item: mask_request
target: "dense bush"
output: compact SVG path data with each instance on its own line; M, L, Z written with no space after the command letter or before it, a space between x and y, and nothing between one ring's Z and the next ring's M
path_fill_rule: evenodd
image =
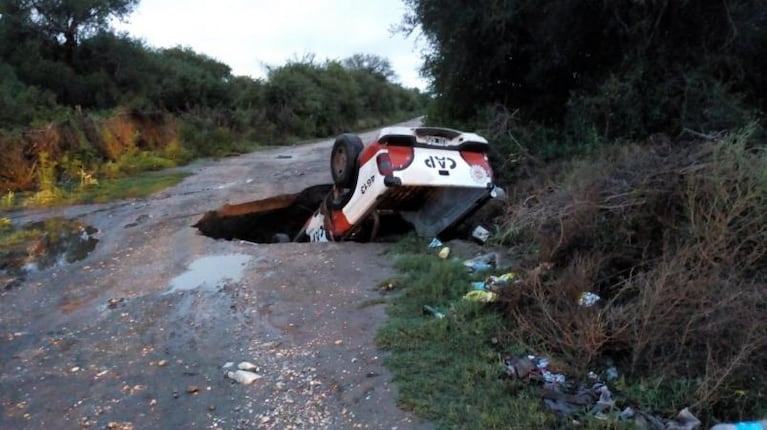
M548 351L582 372L614 362L631 381L664 381L654 392L662 398L680 384L686 386L674 401L656 406L666 414L691 404L702 416L736 420L759 417L765 400L759 389L767 380L767 321L761 316L767 304L767 229L767 156L762 142L753 145L754 127L716 141L672 146L669 141L652 143L651 150L636 145L616 148L566 169L531 186L508 212L506 242L536 250L536 257L528 261L529 274L521 285L504 291L514 329L507 334L536 349ZM583 306L578 299L586 292L596 293L602 299L592 307Z
M469 128L485 125L481 112L498 105L517 113L515 126L519 139L530 152L545 158L569 154L582 141L642 138L656 131L676 135L688 128L699 132L718 131L744 125L765 108L767 76L762 72L767 66L763 53L767 47L767 9L760 0L614 1L528 0L459 2L447 3L435 0L406 0L411 10L405 21L405 31L420 25L433 48L425 57L424 72L432 78L436 100L429 113L432 122L466 123ZM540 135L526 130L551 129L549 140L541 142Z
M299 138L322 137L416 115L425 106L426 96L392 82L393 74L386 58L359 54L342 61L315 62L311 57L271 69L267 81L232 75L230 66L187 48L154 49L137 40L110 31L108 19L127 16L136 5L137 0L106 0L21 2L12 0L0 0L0 140L0 156L7 167L0 175L0 192L35 189L39 184L37 173L41 154L45 153L59 180L67 180L67 171L90 170L100 175L113 176L147 168L157 168L203 156L221 156L246 151L257 143L284 144ZM160 131L164 138L146 138Z

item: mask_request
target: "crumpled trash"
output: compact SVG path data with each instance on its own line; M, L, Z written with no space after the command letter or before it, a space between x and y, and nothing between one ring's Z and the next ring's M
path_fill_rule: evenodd
M443 246L443 244L439 239L435 238L434 238L428 246L428 248L433 249L439 248Z
M635 413L634 409L629 406L624 409L619 415L619 419L622 420L628 420L634 418L635 414Z
M554 373L546 369L541 369L541 373L543 380L549 383L559 384L563 384L566 382L566 378L564 374L558 373Z
M536 363L528 357L515 357L507 356L504 361L507 375L520 379L528 378L537 368Z
M438 253L438 256L442 259L446 259L449 257L450 253L450 248L448 247L442 247Z
M554 383L545 383L539 392L544 401L544 404L553 412L566 416L575 414L583 411L589 404L593 403L593 397L590 391L581 387L576 392L568 393L562 391L562 385Z
M607 381L611 381L617 379L619 375L618 372L617 368L613 366L610 367L605 370L606 376L605 376Z
M610 419L617 404L608 386L600 380L598 373L588 372L588 378L592 380L592 385L586 385L575 382L568 382L563 374L553 373L548 369L549 359L529 355L520 357L505 356L504 362L507 375L520 379L538 381L542 384L536 390L549 410L563 416L570 417L586 412L595 419ZM617 417L624 421L632 420L636 427L645 430L695 430L701 423L686 407L672 420L666 420L627 406ZM738 430L742 429L731 424L722 424L721 427L715 427L710 430ZM761 426L753 429L767 429L767 419L761 422L737 424L753 424ZM617 369L611 367L608 375L614 373L617 377ZM752 427L743 427L744 430Z
M477 272L489 270L498 266L499 260L499 255L496 253L488 253L473 258L471 259L465 260L463 264L471 270Z
M585 292L580 295L578 302L580 306L586 307L590 307L597 303L602 298L595 293L589 292Z
M478 290L475 289L467 293L462 298L467 301L473 301L487 303L496 301L498 297L496 293L490 291Z
M472 237L480 242L480 243L484 244L489 239L490 235L490 231L487 230L487 229L480 225L478 225L472 232Z
M241 384L245 385L249 385L255 381L262 378L262 375L257 374L246 370L238 370L236 371L230 371L226 373L227 377L236 381Z
M437 309L429 305L424 305L422 309L423 313L423 314L428 315L434 316L434 317L439 319L443 319L445 318L445 314L441 312Z
M507 286L513 283L517 283L522 282L518 279L516 279L516 274L512 272L509 272L502 275L496 276L490 276L484 281L480 281L472 282L473 289L478 290L493 291Z
M665 430L691 430L695 429L701 425L701 422L690 412L688 408L683 408L679 413L675 419L670 420L666 423Z
M521 280L517 278L517 274L513 272L508 272L498 276L491 276L487 278L485 282L491 287L501 288L507 286L511 284L517 284L521 282Z
M721 423L713 426L710 430L760 430L767 429L767 418L759 421L742 422L732 423Z
M594 406L591 410L592 414L608 413L614 408L615 404L615 400L612 399L612 394L609 389L605 384L597 383L592 389L599 394L599 398Z

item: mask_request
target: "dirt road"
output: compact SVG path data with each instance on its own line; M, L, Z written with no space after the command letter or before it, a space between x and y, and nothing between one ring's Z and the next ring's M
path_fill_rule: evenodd
M385 244L258 244L210 240L190 227L203 213L226 203L234 203L299 191L308 185L330 182L329 157L332 140L313 144L275 149L217 161L208 161L181 168L194 173L179 185L146 199L10 214L15 224L59 216L75 218L98 229L96 248L85 260L31 273L22 284L0 292L0 428L7 429L138 429L343 428L405 429L430 427L396 408L391 376L383 366L383 354L372 343L376 328L385 318L383 305L368 305L379 295L373 289L377 282L391 275L391 257L383 255ZM225 365L251 361L262 378L247 386L225 378Z

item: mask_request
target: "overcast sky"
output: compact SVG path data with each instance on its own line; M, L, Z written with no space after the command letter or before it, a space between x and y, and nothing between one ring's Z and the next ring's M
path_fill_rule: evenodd
M342 59L357 53L374 54L388 58L401 83L408 87L426 88L427 84L419 75L421 51L426 44L414 36L407 39L401 34L392 34L391 27L400 23L406 8L401 0L198 0L141 0L137 9L124 23L116 23L117 28L145 41L156 48L180 46L189 47L229 65L235 75L265 77L265 65L281 65L292 59L311 53L315 54L317 60Z

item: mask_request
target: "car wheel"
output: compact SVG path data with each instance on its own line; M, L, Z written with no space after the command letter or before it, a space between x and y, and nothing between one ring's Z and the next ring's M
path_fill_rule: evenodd
M343 189L353 188L356 180L358 164L358 158L363 148L362 140L354 134L342 134L336 138L331 155L331 172L334 183L338 188Z
M335 210L342 209L349 201L353 193L350 189L344 189L334 188L326 197L325 203L327 208Z

